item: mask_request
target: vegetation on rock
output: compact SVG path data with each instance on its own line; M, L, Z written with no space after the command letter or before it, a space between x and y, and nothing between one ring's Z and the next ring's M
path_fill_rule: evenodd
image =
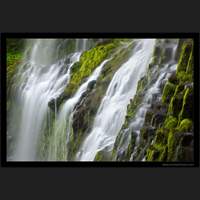
M129 126L134 118L135 114L139 108L150 80L151 74L156 66L162 66L166 59L166 51L157 45L155 49L153 58L146 76L143 77L138 83L137 91L135 96L128 106L126 119L122 128L116 139L113 151L113 158L119 157L119 160L123 159L128 160L142 160L144 156L146 161L189 161L193 159L192 152L192 133L193 121L192 122L193 111L193 40L181 40L178 47L180 50L176 73L172 73L165 85L161 88L162 92L161 101L157 100L160 98L155 97L156 100L147 111L143 126L140 131L140 139L137 145L130 140L126 150L120 153L121 142L127 138L127 131L131 132ZM160 58L165 56L165 59Z

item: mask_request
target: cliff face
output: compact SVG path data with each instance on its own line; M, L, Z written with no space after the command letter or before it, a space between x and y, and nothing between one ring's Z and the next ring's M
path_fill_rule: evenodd
M134 99L130 103L127 110L126 120L117 138L113 152L113 159L122 160L127 160L166 161L193 161L193 82L193 40L181 41L179 48L181 49L176 70L170 76L165 84L161 84L159 88L161 90L160 95L156 93L153 97L153 100L147 111L143 125L140 130L140 135L136 134L134 129L130 129L130 125L134 118L137 111L141 106L141 101L152 78L152 68L156 63L160 68L164 62L163 60L159 61L159 55L155 50L155 62L150 65L149 68L148 74L141 79L138 85L137 93ZM125 136L128 131L130 136L124 148L122 148L126 139Z
M157 160L164 161L193 161L193 41L185 41L183 44L181 53L177 68L176 73L171 76L168 81L165 85L162 96L162 101L161 106L164 107L165 106L167 111L166 115L163 119L162 123L155 126L157 130L156 130L153 142L148 148L146 158L149 161L153 161ZM152 120L155 118L153 114ZM152 111L154 112L154 108Z

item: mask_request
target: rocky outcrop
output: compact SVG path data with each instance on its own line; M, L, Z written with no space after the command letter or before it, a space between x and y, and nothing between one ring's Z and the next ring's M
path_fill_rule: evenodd
M150 83L149 81L152 74L152 70L157 65L161 66L167 60L161 58L166 56L166 54L161 52L159 45L155 50L156 53L152 63L150 64L148 73L138 84L137 92L134 98L130 103L127 109L127 114L125 122L117 138L114 146L112 158L118 160L132 160L139 161L143 160L152 161L193 161L193 102L193 40L186 40L179 42L178 49L180 56L176 72L171 74L166 83L160 85L161 97L158 95L154 95L154 99L146 114L143 126L140 130L139 135L135 134L134 135L135 129L131 129L131 124L135 116L136 112L139 108L147 88Z
M193 103L193 79L192 70L188 70L188 73L186 74L187 69L193 69L193 45L192 41L185 41L183 44L181 53L179 61L176 72L176 79L178 80L175 84L169 82L175 78L171 78L165 85L165 89L163 91L162 100L163 106L166 106L168 110L166 116L163 120L161 127L155 126L157 130L155 133L155 137L152 143L148 148L146 154L146 161L183 161L187 162L193 161Z

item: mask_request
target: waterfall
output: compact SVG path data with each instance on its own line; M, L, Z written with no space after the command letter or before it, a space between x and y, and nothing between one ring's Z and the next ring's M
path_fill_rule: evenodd
M148 67L149 62L152 56L155 44L155 39L143 39L138 41L132 56L127 62L123 64L113 77L111 82L108 87L107 91L101 103L94 121L93 127L87 138L86 138L77 155L77 160L84 161L93 161L97 152L105 149L106 148L108 152L112 149L115 139L124 121L128 104L131 98L133 98L136 92L137 84L141 77L146 71Z
M130 160L132 160L134 155L137 150L137 145L140 139L140 131L144 124L145 119L147 111L151 106L153 101L153 97L157 94L157 98L161 100L162 93L161 92L160 88L161 84L165 83L171 75L172 73L176 71L177 64L175 58L176 50L178 45L177 41L172 41L169 45L159 44L161 45L163 49L168 48L170 47L171 55L168 60L161 69L157 64L153 66L153 69L152 74L150 78L152 83L148 86L148 90L146 91L142 101L134 117L129 125L129 127L125 130L124 131L123 135L119 143L119 148L116 150L121 154L126 150L131 139L131 132L137 133L136 134L136 146L134 151L131 156ZM142 161L145 161L145 158L143 157Z
M18 77L20 80L20 84L19 88L17 92L19 97L19 104L21 111L21 116L16 116L21 119L19 121L20 125L17 135L15 151L12 160L16 160L20 161L27 160L37 160L37 151L38 141L43 130L48 117L48 104L52 99L56 99L64 90L69 80L70 70L74 63L78 61L80 56L80 52L75 52L70 58L69 64L66 57L57 61L56 46L58 41L55 39L38 39L33 42L30 54L25 55L24 61L21 66L19 70ZM26 48L30 48L29 44Z
M83 52L84 51L88 49L88 39L76 39L76 51L80 51L80 48Z
M182 55L178 39L103 39L74 39L23 39L26 43L23 58L19 58L20 64L9 64L7 69L11 78L7 79L9 83L9 89L7 101L7 161L101 161L105 160L112 161L144 161L149 160L150 147L155 145L157 134L165 130L165 124L168 119L170 98L174 98L173 94L177 89L180 81L185 83L180 86L180 100L184 98L186 91L192 90L192 74L188 74L192 67L192 54L188 55L188 63L186 73L179 72L179 64L178 54ZM8 57L8 64L12 61L11 53ZM179 119L179 115L174 117L174 121ZM191 44L187 41L188 50Z
M100 74L103 67L110 59L106 59L98 66L87 80L87 81L82 84L73 97L67 100L62 107L60 111L54 127L53 134L50 140L49 153L48 160L67 160L67 146L71 129L71 122L73 115L73 110L75 106L79 101L82 95L87 89L89 83L93 81L96 81Z

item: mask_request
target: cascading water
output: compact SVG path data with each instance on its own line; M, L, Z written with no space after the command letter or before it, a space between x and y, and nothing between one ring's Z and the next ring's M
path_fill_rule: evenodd
M89 135L85 140L80 150L77 154L77 160L84 161L93 161L97 152L107 148L107 151L111 150L113 146L116 137L124 121L126 113L127 106L130 100L134 95L136 91L137 84L141 77L146 72L148 65L153 53L155 43L155 39L145 39L141 40L138 40L134 51L132 57L124 64L121 67L115 74L110 84L98 110L97 114L95 118L92 130Z
M57 119L55 124L53 133L52 135L52 139L50 139L49 153L48 160L67 160L67 146L71 129L71 122L73 115L73 110L75 106L78 102L82 95L87 89L89 83L93 81L96 81L101 72L101 71L103 67L110 59L106 59L100 64L88 79L85 83L83 83L73 97L67 100L64 104L59 113L58 119Z
M137 151L137 145L140 139L140 131L143 126L145 119L146 114L148 110L151 106L155 95L157 96L157 99L161 99L162 94L160 88L161 84L165 83L171 75L172 73L176 71L177 63L175 59L176 50L178 44L176 40L167 45L161 44L160 45L163 49L168 48L170 49L170 55L167 62L166 62L162 68L159 68L158 64L153 66L153 71L151 72L152 76L150 77L151 79L151 83L149 86L148 90L146 91L142 101L133 119L128 128L124 130L123 135L119 143L117 151L119 154L123 154L123 152L127 150L129 142L130 142L131 138L131 133L134 132L136 137L136 144L135 149L131 156L130 160L132 160L134 155ZM142 162L143 161L145 161L144 155L143 158Z
M174 92L179 79L191 77L177 77L178 72L177 65L179 53L179 40L175 39L107 39L32 39L26 40L27 44L25 50L23 60L18 67L10 84L7 103L9 106L7 119L8 123L7 141L9 145L7 157L9 161L90 161L98 160L127 161L142 161L149 160L149 149L155 140L155 134L165 126L168 107L169 98L165 99L166 85ZM187 88L191 89L193 85L189 82L179 89L184 93ZM72 96L68 98L70 91L74 91Z
M87 46L88 42L88 39L76 39L76 50L78 51L79 50L84 51L88 49L88 44Z
M67 57L60 60L56 61L57 56L55 51L58 40L54 39L37 39L34 43L32 49L31 54L25 58L18 75L21 82L20 86L18 91L20 104L22 112L20 119L20 126L18 135L17 140L15 152L12 160L16 160L20 161L27 160L37 160L37 151L38 141L41 133L44 127L45 122L47 119L48 108L48 104L52 99L56 99L63 91L67 84L69 80L70 70L73 64L79 60L80 53L76 52L70 58L70 62L66 64L67 60ZM26 67L24 71L24 66Z

